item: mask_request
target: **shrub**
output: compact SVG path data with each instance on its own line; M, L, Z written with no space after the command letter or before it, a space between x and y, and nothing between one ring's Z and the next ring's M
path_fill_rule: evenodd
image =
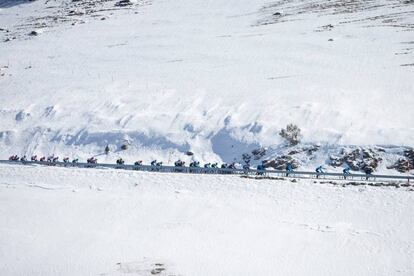
M285 129L281 129L279 135L288 141L290 145L295 145L299 144L302 137L300 128L296 125L292 124L288 124Z

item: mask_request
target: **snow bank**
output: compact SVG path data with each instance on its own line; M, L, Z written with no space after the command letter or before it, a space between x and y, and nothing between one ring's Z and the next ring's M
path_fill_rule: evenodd
M3 275L124 275L128 273L136 275L148 275L156 268L165 268L164 275L394 275L412 275L414 271L413 207L414 193L406 189L320 185L301 180L299 182L243 179L235 176L160 174L110 170L88 170L0 165L0 269Z

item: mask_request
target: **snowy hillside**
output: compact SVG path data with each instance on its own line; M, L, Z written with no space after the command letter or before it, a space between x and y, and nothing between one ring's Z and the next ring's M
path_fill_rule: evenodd
M169 161L182 157L186 151L193 151L199 161L228 161L260 146L277 147L283 142L277 132L288 123L296 123L302 130L305 143L333 145L384 145L413 146L414 122L413 110L414 102L414 1L303 1L299 0L281 1L162 0L132 1L132 5L121 7L114 1L71 1L67 0L3 1L0 6L0 154L3 159L12 154L66 155L83 158L101 153L107 143L115 152L126 139L131 143L129 150L121 155L146 160L156 158ZM117 153L108 159L115 159Z
M159 275L296 275L319 275L409 276L414 274L414 222L413 187L381 187L332 185L302 179L295 183L285 180L254 180L231 176L147 173L127 171L0 165L0 271L3 276L14 275L152 275L165 268Z
M11 154L66 157L84 162L92 156L105 163L113 163L120 156L129 164L142 159L145 165L155 158L171 166L175 160L210 162L237 162L283 170L289 165L295 170L313 170L322 164L328 172L340 172L347 166L353 171L389 174L414 174L414 0L245 0L0 0L0 159L7 159ZM359 183L342 180L265 178L230 175L183 174L42 166L20 163L0 165L0 275L28 275L198 275L315 275L414 276L414 186L410 183ZM300 143L289 145L278 133L290 123L299 126L303 137Z

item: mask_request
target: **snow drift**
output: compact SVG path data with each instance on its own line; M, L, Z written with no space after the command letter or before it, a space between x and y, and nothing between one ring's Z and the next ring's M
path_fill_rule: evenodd
M393 188L362 186L346 186L314 183L309 180L287 181L244 179L236 176L164 174L109 170L97 170L0 165L0 269L3 275L152 275L156 268L165 268L160 275L357 275L410 275L414 273L413 205L414 195L412 188Z

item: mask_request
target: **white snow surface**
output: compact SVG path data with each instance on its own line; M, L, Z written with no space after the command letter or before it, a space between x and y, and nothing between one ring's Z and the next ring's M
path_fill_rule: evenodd
M2 276L35 275L149 275L159 262L166 270L159 275L359 275L369 276L414 275L414 204L413 188L399 188L360 186L336 186L328 184L315 184L309 180L300 180L296 183L286 180L260 180L244 179L236 176L170 174L109 170L0 165L0 270Z
M112 162L121 155L129 163L142 158L146 164L154 158L169 164L179 158L196 159L202 162L225 162L261 146L267 147L270 158L288 152L277 132L289 123L295 123L302 129L304 140L298 147L321 145L320 150L309 158L305 152L299 154L301 169L313 169L342 147L382 145L387 149L378 171L383 172L401 156L403 146L413 146L414 122L414 1L381 0L373 1L311 1L159 0L135 1L132 7L114 8L115 1L25 0L0 0L0 160L14 154L58 155L84 159L96 154L100 162ZM315 183L311 180L252 180L230 175L165 174L115 170L1 165L0 170L0 275L150 275L158 268L162 275L385 275L414 275L414 188L346 186ZM101 153L108 143L112 152L107 157ZM126 140L130 144L127 152L118 149ZM90 5L96 11L84 14L84 7ZM195 153L193 157L183 156L188 151Z
M0 43L0 146L2 158L15 154L54 154L86 157L102 152L106 143L117 149L125 138L132 143L128 154L143 159L177 159L190 149L200 161L221 161L227 158L224 148L238 144L239 154L259 145L267 146L280 144L279 129L294 122L302 128L305 142L352 145L396 145L413 146L414 123L413 40L413 4L409 1L355 1L356 11L314 13L311 9L323 6L323 1L304 13L295 11L307 1L268 2L264 0L240 1L203 0L147 1L127 9L99 11L97 18L78 16L79 24L64 23L47 26L52 20L46 16L60 14L60 5L70 5L71 1L19 1L0 1L0 27L11 32L0 31L3 38L16 35L16 39ZM284 16L277 24L272 21L274 11ZM106 5L112 7L115 1L107 1ZM38 35L28 36L35 29Z

